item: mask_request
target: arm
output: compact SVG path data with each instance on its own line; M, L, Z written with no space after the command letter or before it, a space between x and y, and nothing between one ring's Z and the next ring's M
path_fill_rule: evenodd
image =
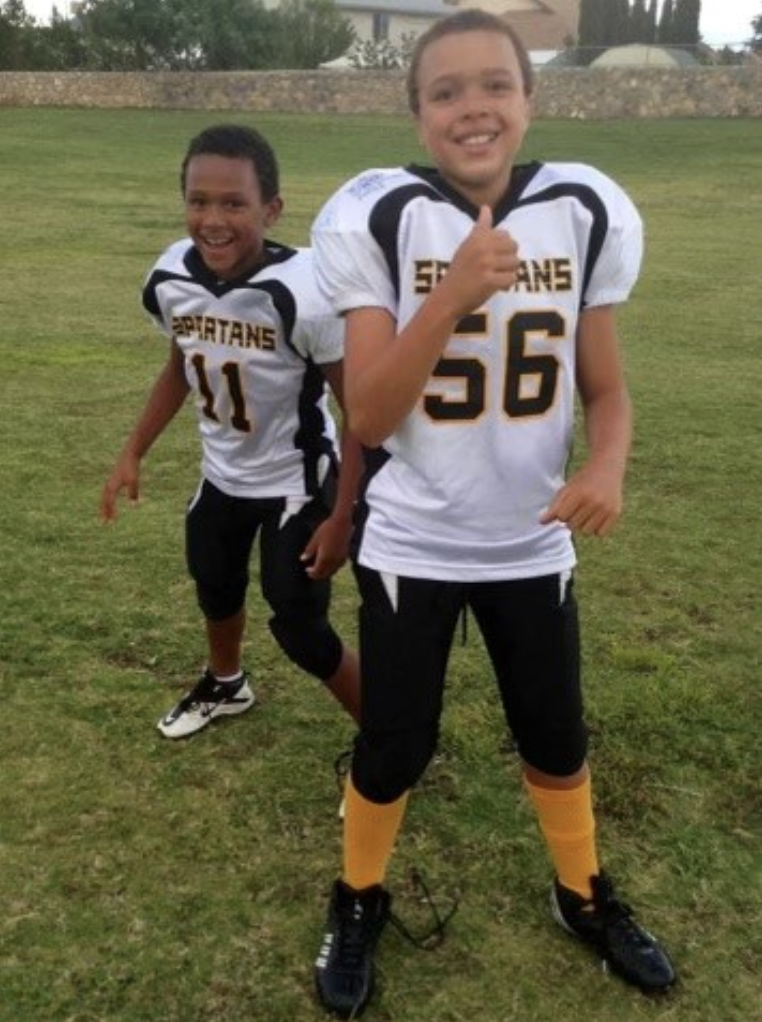
M307 564L307 573L314 578L328 577L336 572L347 559L352 526L353 511L363 466L361 446L349 430L344 415L341 437L341 465L336 500L332 513L315 531L302 555L302 561ZM343 382L343 365L339 362L322 365L322 370L342 411L344 407Z
M459 320L482 304L498 290L510 288L515 281L519 261L516 244L507 231L492 228L492 211L484 205L472 231L457 250L448 270L411 319L399 333L393 316L385 309L365 307L347 312L345 392L347 412L351 428L361 442L370 447L378 446L394 432L417 403Z
M155 382L144 408L122 450L102 491L100 513L104 521L113 521L117 516L117 499L121 490L125 488L131 503L139 499L139 482L140 462L155 441L185 402L189 389L184 370L183 355L176 343L172 342L168 360Z
M561 521L574 531L587 535L605 536L614 528L623 511L623 487L632 434L632 410L620 360L614 306L606 306L586 310L580 317L577 341L577 386L583 407L588 456L581 468L564 485L541 518L542 523Z

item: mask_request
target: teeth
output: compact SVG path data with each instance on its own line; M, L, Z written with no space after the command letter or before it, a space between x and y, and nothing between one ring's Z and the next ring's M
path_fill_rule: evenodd
M483 135L473 136L463 139L463 144L467 145L476 146L487 144L496 138L494 134L485 134Z

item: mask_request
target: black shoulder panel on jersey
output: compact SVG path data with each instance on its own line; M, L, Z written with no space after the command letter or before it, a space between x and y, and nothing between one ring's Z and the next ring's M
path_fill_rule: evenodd
M267 260L266 266L285 262L292 258L298 254L297 250L289 246L268 239L264 239L263 245Z
M325 380L319 367L309 359L298 403L299 427L294 436L294 446L304 452L304 480L307 493L315 495L320 491L321 482L318 473L320 455L327 455L337 468L335 451L331 443L325 435L325 418L319 403L325 393Z
M390 273L390 277L398 297L400 292L399 262L397 251L397 241L401 216L407 204L417 197L424 197L435 202L446 202L446 198L423 182L419 184L403 185L382 197L372 210L369 221L369 231L379 245L385 257Z
M286 343L293 348L292 337L297 315L296 301L292 292L285 284L276 280L248 281L245 285L238 285L251 290L264 291L270 295L283 324L284 336Z
M162 310L159 304L157 290L160 284L170 280L188 280L184 275L162 270L155 270L151 274L142 291L142 302L144 307L149 314L159 317L162 317Z
M584 297L594 269L601 252L609 227L608 210L600 197L591 186L569 182L554 185L518 202L518 207L554 201L560 198L572 197L591 213L592 222L580 296L580 305L585 306Z

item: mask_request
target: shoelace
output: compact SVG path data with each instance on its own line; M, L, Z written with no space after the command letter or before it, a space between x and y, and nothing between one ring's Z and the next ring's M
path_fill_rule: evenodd
M433 926L423 934L414 934L406 924L394 912L390 912L390 921L401 935L415 947L421 950L434 950L443 944L446 934L446 927L457 911L459 906L459 897L455 897L447 912L443 915L438 908L422 875L418 870L414 869L411 873L411 879L415 888L420 891L423 900L429 908L434 920Z
M624 940L636 947L651 947L651 939L633 918L633 910L627 903L617 898L610 883L605 877L600 877L595 892L594 903L596 908L601 914L605 925L618 928Z
M338 930L338 948L341 961L347 965L350 970L358 967L362 962L366 952L368 940L369 921L366 919L359 902L355 902L352 919L345 919L344 924Z
M632 912L628 906L621 903L615 902L615 904L607 908L607 922L610 927L616 927L624 941L635 948L648 948L652 946L652 940L649 936L637 923L632 916Z
M444 915L440 912L420 871L415 869L410 873L413 886L422 894L422 899L429 908L434 921L430 929L422 934L414 934L395 912L390 912L389 920L399 933L415 947L422 950L433 950L441 945L445 938L446 926L455 914L459 906L459 898L456 897ZM342 936L342 948L355 958L362 956L364 937L362 920L358 920L356 926L345 927ZM346 779L351 769L353 750L349 749L341 752L335 759L333 765L339 791L343 794ZM465 638L465 612L464 614L464 640Z
M194 687L182 701L190 705L218 701L225 693L225 689L221 682L218 682L207 670Z

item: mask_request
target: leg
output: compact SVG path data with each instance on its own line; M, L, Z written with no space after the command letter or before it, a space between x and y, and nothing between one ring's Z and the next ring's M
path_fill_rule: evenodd
M242 645L246 618L245 609L241 608L238 612L231 616L221 620L206 619L206 626L209 654L208 666L212 674L218 678L232 677L241 674L241 663Z
M325 684L327 689L357 724L360 722L360 693L361 689L359 659L354 652L344 647L341 661L338 668Z
M324 1007L344 1017L358 1017L374 991L374 951L390 910L390 897L382 885L412 787L423 772L435 748L441 711L445 671L459 606L459 587L419 580L391 578L358 566L356 570L361 596L360 631L363 672L362 724L347 790L344 837L344 870L342 879L334 884L323 947L316 963L316 985Z
M561 776L552 775L539 770L522 760L522 769L524 778L527 783L537 788L552 790L567 790L576 788L585 783L589 778L589 768L586 762L580 769L569 775Z
M191 503L186 520L186 555L189 572L196 585L198 603L205 616L209 656L209 668L215 675L228 676L241 670L241 649L245 625L245 601L249 580L249 563L252 547L267 507L267 503L230 497L205 481L195 500Z
M327 508L319 498L290 514L288 504L281 513L271 515L263 526L261 540L261 582L263 595L274 613L268 626L283 651L297 666L321 680L328 690L355 720L359 719L360 693L359 666L357 656L345 647L328 619L331 593L330 580L313 580L308 576L300 559L302 551L317 525L327 515Z
M244 602L248 581L248 565L251 549L260 522L258 502L230 498L205 481L190 505L186 519L186 554L189 573L195 582L199 605L205 616L208 647L208 664L194 688L158 723L159 730L168 738L187 737L209 724L217 716L238 714L248 709L255 702L248 678L241 669L241 649L245 620Z
M435 750L442 709L445 677L454 630L462 603L462 587L456 584L384 575L357 565L355 570L361 597L359 620L363 693L361 730L357 740L351 776L358 792L368 800L383 805L394 801L418 782Z
M539 817L540 826L561 883L589 898L592 892L590 880L598 871L589 777L585 758L587 738L583 720L579 665L579 626L571 582L556 575L479 587L474 596L474 609L497 675L506 716L521 753L527 790Z
M487 599L479 619L499 679L502 699L522 755L525 785L536 810L557 874L551 894L554 918L569 932L596 951L608 966L626 980L649 994L666 990L675 982L675 970L662 946L634 920L630 908L616 897L611 881L598 867L589 772L585 760L586 742L579 677L579 629L571 582L554 576L515 584L500 600Z

